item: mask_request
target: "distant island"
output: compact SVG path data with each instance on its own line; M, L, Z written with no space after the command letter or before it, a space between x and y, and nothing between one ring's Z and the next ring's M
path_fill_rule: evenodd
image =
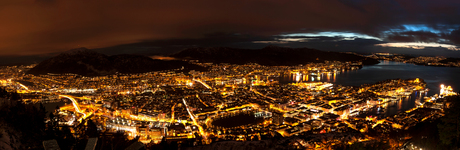
M336 52L323 51L307 48L294 48L280 47L271 45L260 49L242 49L223 47L201 48L191 48L183 50L170 56L177 58L199 60L199 61L217 63L225 63L238 64L255 63L267 66L291 66L310 63L320 63L325 61L360 62L365 65L379 64L378 60L353 54Z
M449 58L437 56L433 57L434 56L418 56L418 57L406 55L399 54L383 53L376 53L366 57L381 60L385 60L401 62L410 63L418 65L430 66L445 67L460 67L460 58Z

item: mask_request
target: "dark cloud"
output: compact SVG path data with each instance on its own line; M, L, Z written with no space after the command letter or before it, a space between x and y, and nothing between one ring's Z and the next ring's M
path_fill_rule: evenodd
M200 45L233 46L239 47L259 45L251 42L255 41L272 40L278 35L286 33L330 31L352 32L365 34L394 41L436 41L441 38L452 41L458 41L455 31L451 33L451 28L460 25L460 2L455 0L333 0L317 1L237 0L230 1L200 0L189 1L185 0L167 1L143 0L122 1L106 0L6 0L0 2L0 55L33 55L47 53L55 53L78 47L99 48L107 47L114 48L113 53L130 51L127 47L137 46L137 52L145 53L161 49L176 49L188 46ZM433 29L441 31L443 35L430 31L411 33L405 30L404 24L423 24ZM405 33L390 34L394 29ZM434 33L440 37L430 35L429 32ZM112 51L107 48L103 51Z
M451 32L447 34L443 34L443 36L446 40L447 39L453 43L458 44L456 45L460 45L460 28L455 30L454 30Z
M35 0L36 3L43 4L53 4L57 1L55 0Z
M387 37L389 38L387 38L389 42L412 42L416 39L412 36L409 36L397 34L398 35L391 35Z
M170 39L148 40L143 41L134 43L117 45L108 47L94 49L97 51L110 55L128 53L134 53L148 55L168 55L177 52L186 48L197 47L224 47L247 48L262 48L252 43L254 41L267 41L274 40L274 37L268 36L255 36L246 34L236 33L214 33L212 34L207 34L200 38L184 38Z
M432 42L439 42L439 41L441 37L440 35L430 32L424 31L405 31L407 32L403 32L395 33L388 35L387 40L390 42Z

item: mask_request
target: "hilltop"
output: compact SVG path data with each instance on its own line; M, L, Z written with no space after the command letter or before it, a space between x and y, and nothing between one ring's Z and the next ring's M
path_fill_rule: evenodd
M178 60L155 60L149 57L141 55L135 55L125 54L109 56L84 48L80 48L76 49L70 50L43 61L26 73L36 75L52 73L57 74L71 73L86 76L98 76L109 75L119 73L129 74L134 73L141 73L164 70L176 69L184 67L184 69L205 70L205 68L197 65L191 64L187 62Z

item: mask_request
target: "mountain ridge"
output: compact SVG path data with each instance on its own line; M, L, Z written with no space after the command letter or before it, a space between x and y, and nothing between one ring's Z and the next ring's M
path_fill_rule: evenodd
M207 70L203 67L188 63L188 62L176 60L155 60L149 57L141 55L124 54L108 56L85 48L80 48L76 49L73 49L62 53L56 56L43 61L33 68L28 71L27 74L39 75L51 73L58 74L71 73L86 76L97 76L110 75L118 73L132 74L137 73L142 73L154 71L177 69L183 67L186 69Z
M242 64L251 63L257 63L261 65L274 66L287 65L289 66L310 63L318 63L326 61L350 61L354 62L361 61L365 64L377 64L378 60L373 59L352 54L336 52L323 51L307 48L295 48L281 47L270 45L261 49L242 49L223 47L199 48L188 48L171 55L173 57L185 59L195 59L203 62L222 63Z

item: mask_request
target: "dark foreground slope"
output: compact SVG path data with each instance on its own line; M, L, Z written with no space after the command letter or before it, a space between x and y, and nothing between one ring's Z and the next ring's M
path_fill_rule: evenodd
M126 54L109 56L92 51L85 48L80 48L65 52L59 55L43 61L26 73L36 75L52 73L57 74L71 73L86 76L96 76L109 75L117 73L122 73L126 74L135 73L141 73L153 71L176 69L184 67L184 69L203 70L206 68L183 61L175 60L166 61L164 60L155 60L146 56L138 55L130 55Z
M273 66L280 65L296 65L310 63L314 62L335 61L363 61L364 64L376 64L379 62L377 60L364 57L352 54L333 52L322 51L313 49L305 48L291 48L272 46L268 46L261 49L252 50L254 49L241 49L221 47L211 48L189 48L172 55L172 57L187 59L194 59L199 60L204 62L223 63L241 64L250 63L257 63L263 65Z

